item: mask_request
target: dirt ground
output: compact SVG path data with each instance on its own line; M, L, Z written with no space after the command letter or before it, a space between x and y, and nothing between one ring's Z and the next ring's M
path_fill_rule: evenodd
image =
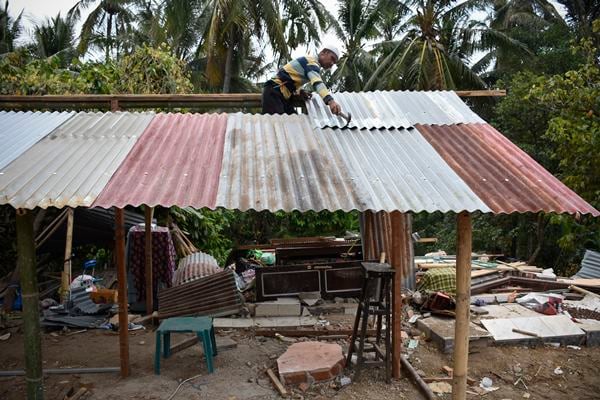
M235 331L218 332L219 336L226 336L239 343L236 348L221 351L215 359L215 373L208 375L198 345L179 351L161 362L161 376L153 374L154 335L151 330L130 332L130 355L132 374L129 379L122 379L116 374L48 375L45 379L45 399L58 399L66 389L84 386L91 392L85 399L168 399L182 380L198 375L202 375L182 385L174 399L223 399L227 400L276 399L280 398L265 374L267 368L276 368L276 358L283 353L289 344L273 338L255 337L251 332ZM469 376L478 380L488 376L499 389L484 396L469 393L468 398L501 399L600 399L600 352L598 348L583 348L579 350L560 348L497 347L489 346L469 355ZM44 368L75 367L119 367L118 335L110 331L91 330L82 333L66 332L44 333L42 341ZM405 377L388 385L384 383L382 369L373 368L365 372L359 381L339 389L331 382L312 386L305 392L293 387L290 399L424 399L413 383ZM418 347L410 356L412 365L427 377L444 376L441 370L442 365L452 365L451 355L442 355L432 343L421 340ZM22 369L24 365L22 332L14 328L9 340L0 342L0 370ZM0 377L0 400L25 399L25 382L23 377ZM183 335L173 335L172 345L187 337ZM558 366L563 370L562 376L553 372ZM451 394L443 394L440 399L449 399Z

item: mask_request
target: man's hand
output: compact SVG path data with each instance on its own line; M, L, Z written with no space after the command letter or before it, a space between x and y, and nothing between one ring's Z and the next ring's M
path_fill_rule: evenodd
M302 89L299 91L299 95L300 97L303 101L307 101L311 99L312 97L312 93L306 91Z
M341 112L341 108L339 104L333 100L331 100L328 104L329 107L332 114L337 115Z

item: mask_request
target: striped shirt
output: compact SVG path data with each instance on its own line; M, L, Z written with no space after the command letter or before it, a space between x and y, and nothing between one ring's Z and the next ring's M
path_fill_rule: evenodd
M301 57L291 61L282 67L271 80L278 87L285 99L290 99L288 98L305 84L310 82L314 90L319 94L326 104L333 99L328 88L323 82L320 73L321 67L316 57L306 56L308 57Z

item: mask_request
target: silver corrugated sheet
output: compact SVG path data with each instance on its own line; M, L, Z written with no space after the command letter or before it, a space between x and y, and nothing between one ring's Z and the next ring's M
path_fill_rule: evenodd
M36 143L75 114L75 112L24 112L0 111L0 169L2 169Z
M46 208L52 206L59 208L66 207L90 206L131 149L154 116L152 112L146 113L78 113L28 150L6 167L0 170L0 204L9 204L16 208L32 209L36 207Z
M576 277L580 278L591 279L600 278L600 253L590 250L586 250L584 257L581 264L581 269L577 272Z
M429 211L491 211L443 160L418 131L413 129L368 130L329 129L313 130L308 116L253 115L237 113L229 115L217 205L232 209L307 210L342 210Z
M485 121L472 111L454 92L448 91L426 92L404 91L376 91L374 92L340 92L333 95L345 113L351 113L352 119L348 127L362 129L399 128L407 128L417 124L430 124L441 125L465 123L481 123ZM307 104L308 113L313 122L313 126L320 128L329 127L333 128L345 126L345 120L332 114L319 96L314 96Z

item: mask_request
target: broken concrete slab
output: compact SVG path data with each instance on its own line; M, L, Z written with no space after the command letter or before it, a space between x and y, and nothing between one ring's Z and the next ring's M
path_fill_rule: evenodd
M310 341L292 344L283 355L277 359L278 370L281 381L285 384L296 384L320 382L331 380L337 376L343 371L344 359L341 346L337 344Z
M483 316L482 319L492 319L507 318L530 317L534 317L541 316L541 314L516 303L505 303L507 304L489 305L479 307L488 312L487 315Z
M257 317L269 317L292 316L301 316L301 307L300 300L295 298L278 298L277 300L264 302L255 303L255 308L254 315Z
M592 347L593 346L600 346L600 321L592 319L577 319L576 326L583 330L586 336L585 342L586 346Z
M215 318L212 325L216 328L223 328L244 329L256 327L257 328L275 328L286 327L309 326L314 326L318 322L316 318L311 316L307 317L305 316L299 317L267 317L245 318Z
M425 333L428 338L435 342L443 353L449 353L453 351L455 328L455 320L436 317L429 317L431 318L419 319L417 322L417 328ZM469 347L473 349L479 346L486 346L490 344L492 336L489 332L479 327L471 322L469 333Z
M494 342L500 344L534 344L539 341L556 342L564 345L571 344L578 345L583 341L585 334L567 315L554 315L552 316L544 316L494 319L481 320L482 325L493 335ZM514 329L525 332L530 332L538 336L536 337L519 333L514 331Z

